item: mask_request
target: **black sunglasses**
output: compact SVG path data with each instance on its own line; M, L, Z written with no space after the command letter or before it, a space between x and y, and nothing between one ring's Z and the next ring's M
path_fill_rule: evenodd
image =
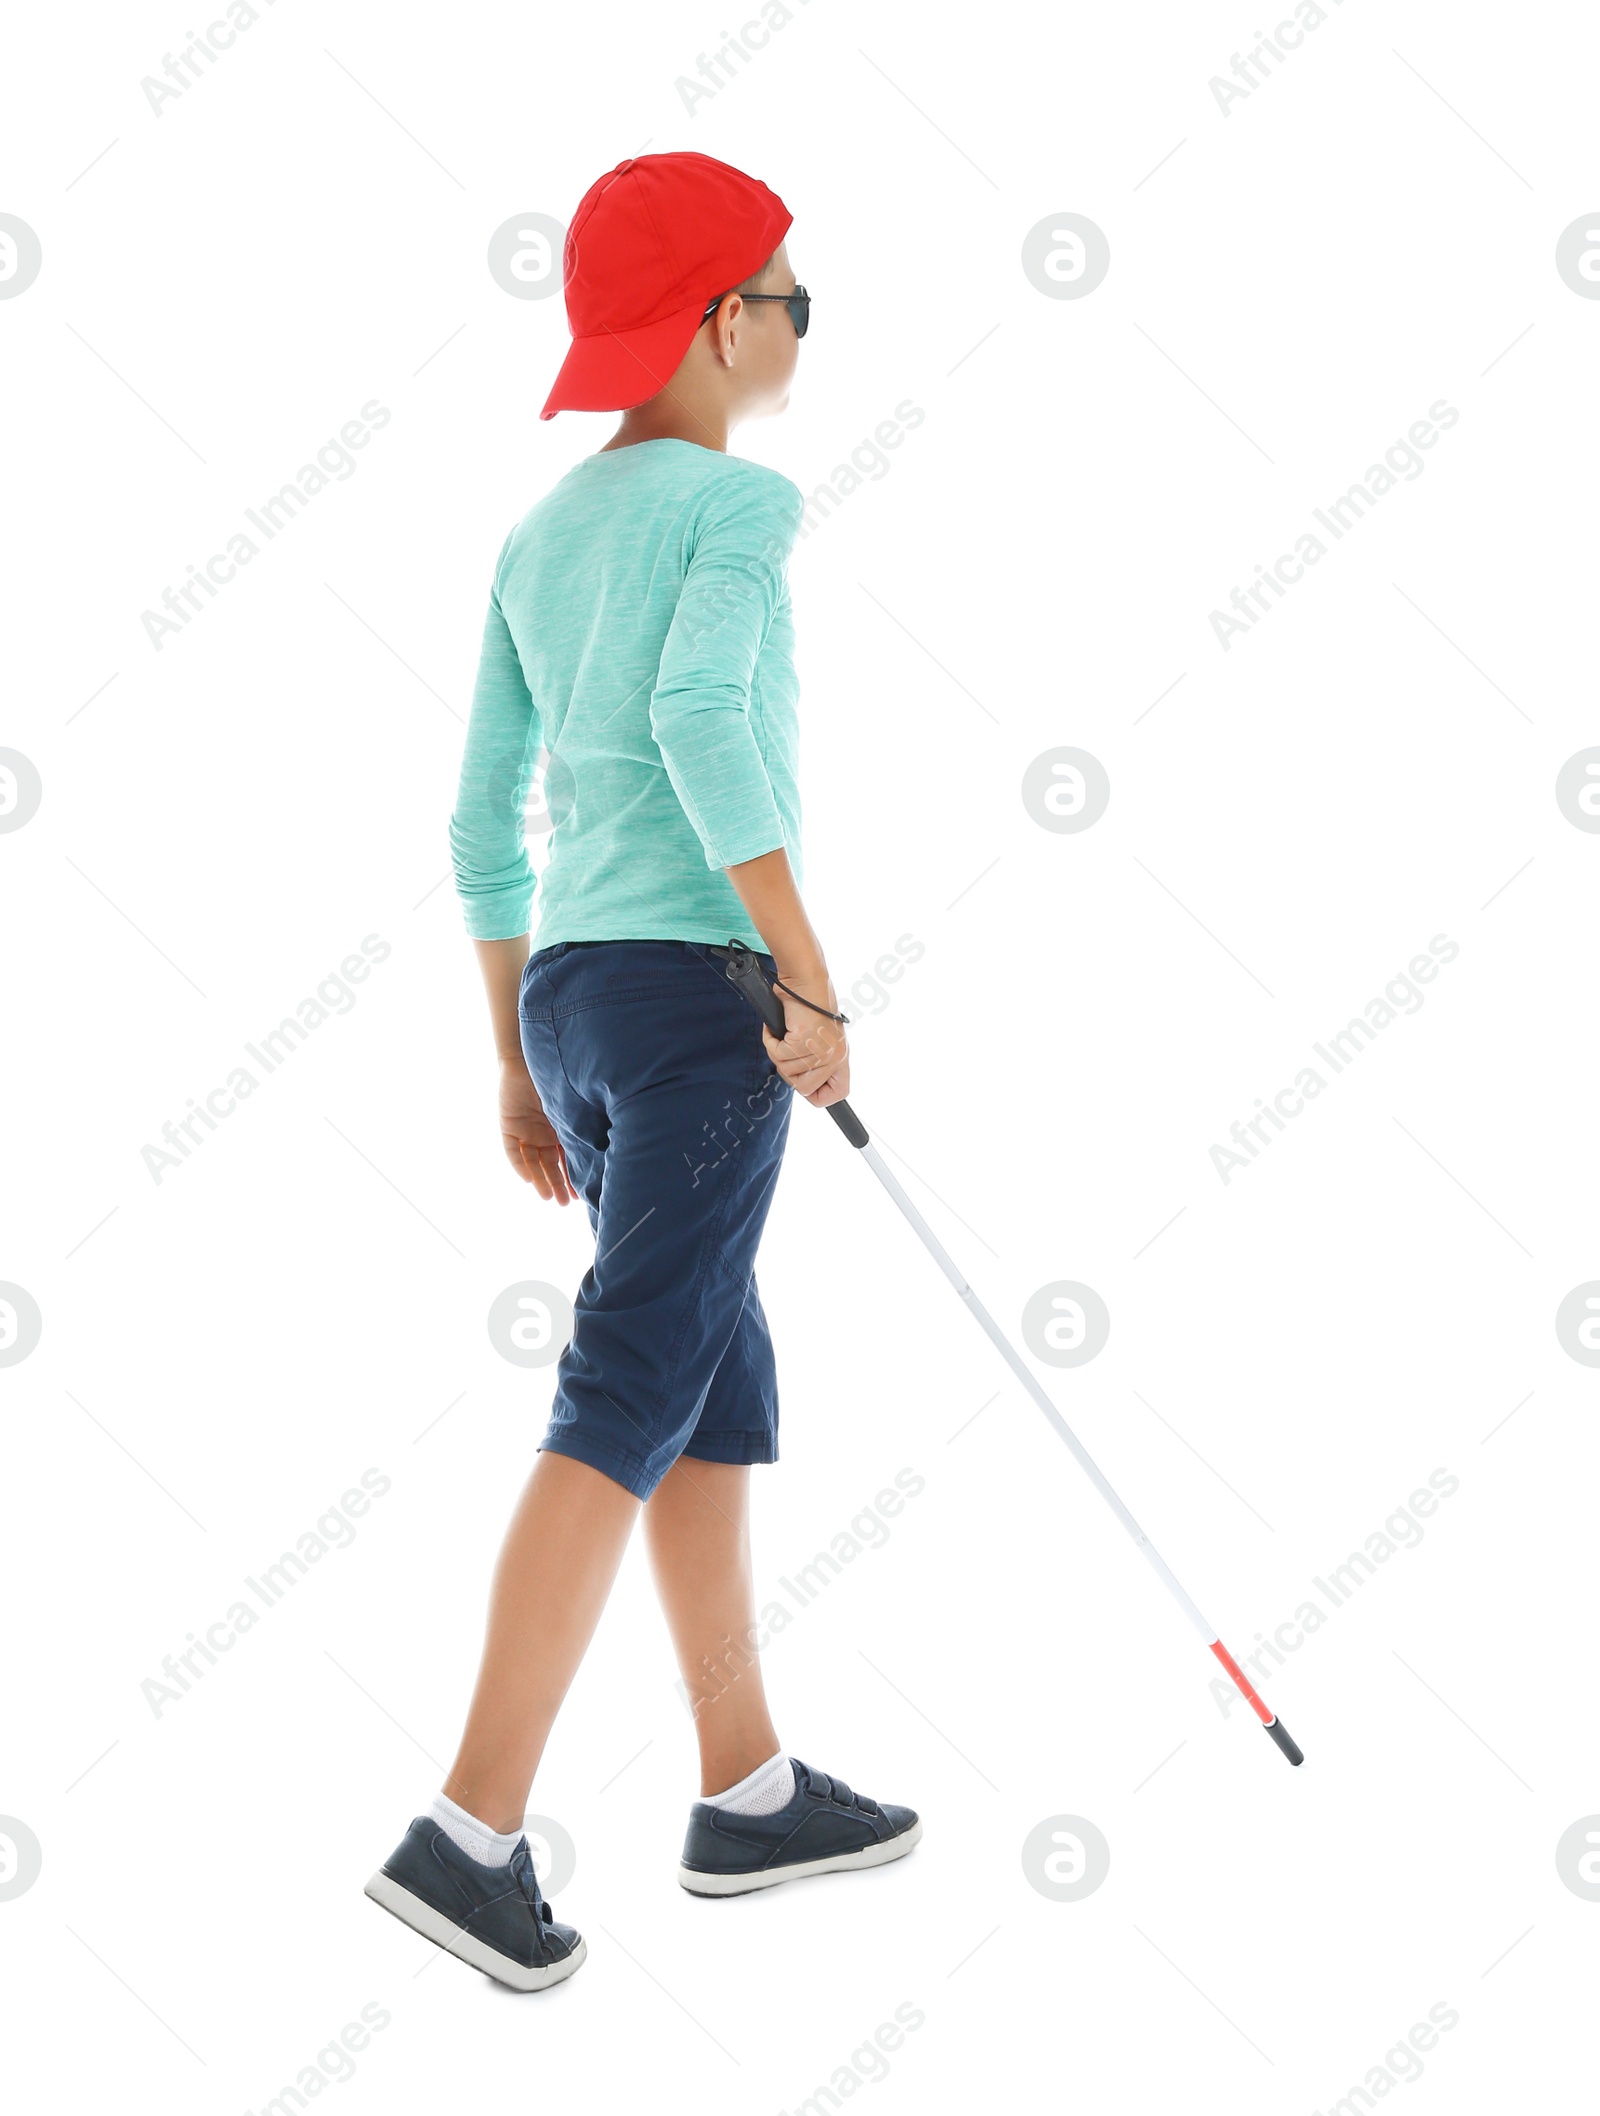
M748 302L765 302L782 301L787 308L798 339L803 338L807 333L811 297L803 286L797 285L791 293L786 295L764 294L741 294L741 299ZM702 316L702 323L714 313L726 295L722 295L712 302Z

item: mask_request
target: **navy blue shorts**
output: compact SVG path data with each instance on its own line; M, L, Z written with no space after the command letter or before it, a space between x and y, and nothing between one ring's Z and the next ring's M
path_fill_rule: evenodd
M523 972L518 1008L524 1057L596 1231L596 1255L575 1301L575 1331L559 1362L556 1394L542 1448L587 1462L645 1500L678 1457L745 1465L777 1459L778 1398L773 1350L753 1267L785 1147L793 1095L766 1055L759 1019L722 973L722 958L704 944L653 939L560 943L535 951Z

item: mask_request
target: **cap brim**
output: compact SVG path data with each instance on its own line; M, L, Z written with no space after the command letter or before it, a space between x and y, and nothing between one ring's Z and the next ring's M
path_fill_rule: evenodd
M574 339L539 416L544 421L562 410L610 411L631 409L659 392L678 369L702 320L704 304L698 303L655 322L624 333L608 332Z

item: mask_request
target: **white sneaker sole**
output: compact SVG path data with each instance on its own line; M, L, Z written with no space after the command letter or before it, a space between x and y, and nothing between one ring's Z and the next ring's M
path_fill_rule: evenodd
M908 1830L888 1840L872 1844L856 1852L744 1874L719 1874L701 1871L679 1864L678 1881L685 1890L700 1896L729 1897L819 1874L873 1867L899 1859L909 1853L921 1839L922 1825L920 1817Z
M403 1923L445 1951L508 1987L524 1992L543 1989L572 1975L586 1958L586 1943L580 1938L571 1956L546 1966L524 1967L465 1931L379 1869L366 1885L364 1893Z

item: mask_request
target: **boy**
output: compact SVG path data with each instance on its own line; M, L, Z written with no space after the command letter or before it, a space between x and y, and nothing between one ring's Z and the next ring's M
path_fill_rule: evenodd
M544 1903L521 1824L533 1775L639 1516L700 1739L701 1799L692 1806L679 1880L693 1894L728 1895L904 1856L922 1833L914 1811L871 1801L780 1748L755 1661L717 1693L704 1672L755 1626L748 1520L749 1465L777 1459L777 1377L753 1268L797 1093L822 1108L848 1094L849 1052L824 954L802 906L793 633L785 570L804 499L785 477L726 454L737 422L784 409L810 307L785 252L791 214L766 186L707 156L681 152L628 159L589 189L567 233L564 288L574 341L543 411L627 409L614 438L568 473L508 536L497 566L450 835L456 881L484 976L501 1065L500 1132L513 1168L547 1201L584 1197L597 1237L539 1458L512 1519L495 1574L483 1658L461 1745L442 1790L366 1887L376 1901L442 1947L517 1990L558 1983L584 1961L585 1942ZM522 838L523 810L540 746L553 829L535 953L528 954L532 875ZM721 973L731 939L753 949L784 996L786 1036L772 1037Z

